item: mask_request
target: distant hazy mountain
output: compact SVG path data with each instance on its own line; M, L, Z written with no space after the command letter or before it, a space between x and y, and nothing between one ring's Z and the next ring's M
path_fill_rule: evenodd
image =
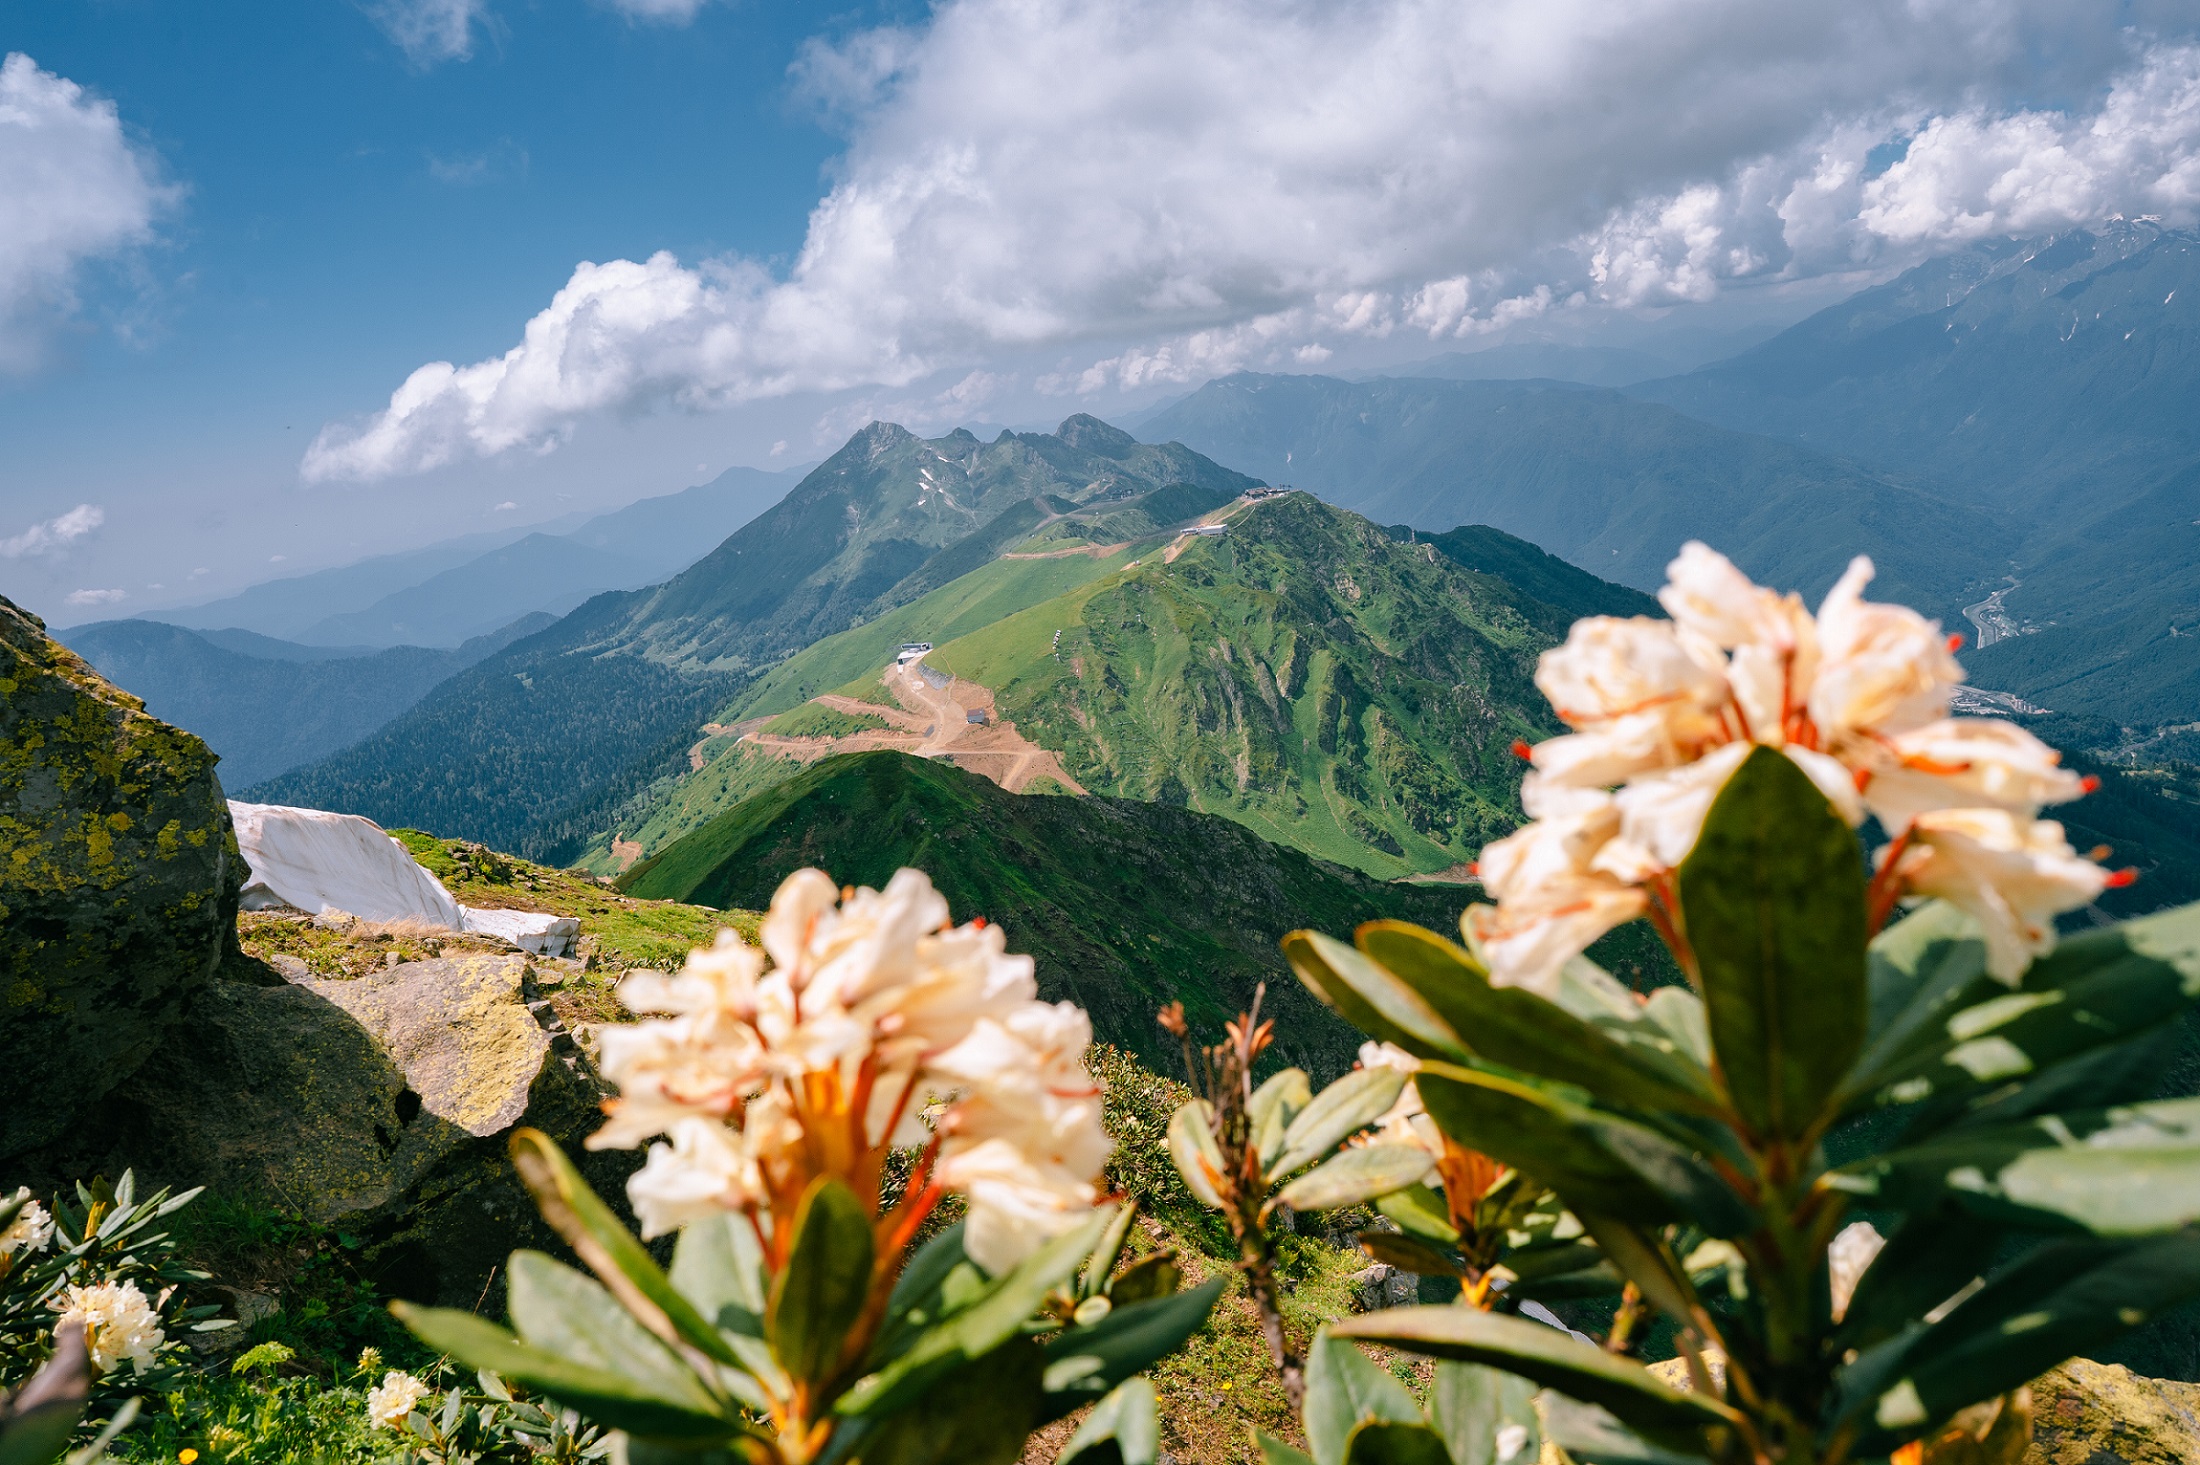
M121 620L82 626L62 633L66 644L116 684L144 699L152 714L201 736L220 757L223 785L233 792L358 741L410 707L436 684L549 622L548 616L532 616L451 650L405 646L336 656L247 632L202 633L150 620ZM245 654L238 645L251 644L260 654Z
M1844 461L1785 442L1726 430L1614 392L1548 383L1381 380L1354 384L1326 377L1242 374L1211 383L1145 426L1147 437L1172 439L1276 481L1289 481L1371 517L1434 531L1479 522L1524 538L1606 579L1648 590L1662 583L1665 566L1685 539L1703 538L1768 583L1821 593L1857 552L1871 552L1882 571L1876 592L1927 604L1952 617L1967 588L1999 582L2018 535L1997 518L1950 504Z
M807 465L780 471L733 467L705 485L651 498L576 523L574 515L548 526L469 535L426 548L264 584L208 605L161 613L170 622L198 629L237 628L305 644L389 646L403 644L452 647L536 610L560 615L603 590L634 588L665 580L775 502L809 471Z
M1596 386L1617 387L1673 375L1681 364L1668 358L1632 349L1567 345L1558 343L1509 343L1473 352L1452 352L1421 360L1343 375L1345 380L1364 381L1380 378L1425 378L1459 380L1510 380L1544 379Z
M885 422L869 425L771 507L671 580L648 589L596 596L548 630L461 674L361 745L267 785L266 797L348 811L564 859L595 831L588 811L686 771L686 745L744 677L833 632L868 620L993 557L1002 520L1021 538L1065 516L1123 514L1152 529L1142 504L1162 501L1181 519L1231 499L1255 482L1180 446L1149 447L1097 419L1077 415L1052 434L1003 433L990 444L963 430L929 441Z

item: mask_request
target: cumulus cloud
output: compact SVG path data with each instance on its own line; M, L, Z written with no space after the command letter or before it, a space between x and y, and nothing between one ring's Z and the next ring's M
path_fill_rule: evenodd
M82 607L112 604L127 598L127 591L117 588L88 588L71 591L64 599L68 605Z
M15 559L33 555L44 556L57 555L101 526L105 517L103 508L89 504L82 504L50 520L35 524L13 536L0 539L0 557Z
M692 21L707 0L608 0L612 7L633 19L674 24L685 24Z
M0 61L0 369L23 370L36 363L46 324L75 308L74 286L83 264L148 241L156 215L173 196L158 180L155 162L127 139L114 104L90 96L76 83L40 69L28 56L13 52Z
M1698 300L1739 283L1884 267L1936 242L2083 221L2117 209L2191 219L2200 119L2188 6L2100 8L2058 0L1856 0L1845 6L1765 6L1753 0L1492 0L1467 8L1449 0L943 0L922 29L882 28L805 49L795 86L845 129L849 144L792 267L777 276L745 260L585 262L502 357L420 367L371 418L323 429L302 464L309 479L368 479L506 451L548 451L590 412L661 404L700 409L786 392L899 387L1038 348L1085 357L1037 384L1063 393L1188 379L1254 361L1305 361L1347 336L1466 335L1586 302L1637 308ZM1895 138L1909 149L1891 169L1869 164ZM2039 96L2084 98L2066 111L2025 104Z
M486 0L374 0L362 9L416 66L428 67L443 61L468 59L472 53L475 23L486 16Z

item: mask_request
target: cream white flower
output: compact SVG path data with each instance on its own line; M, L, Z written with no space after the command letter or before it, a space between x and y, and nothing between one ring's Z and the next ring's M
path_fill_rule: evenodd
M929 1183L969 1195L968 1248L987 1267L1007 1266L1093 1208L1108 1143L1100 1124L1099 1094L1082 1062L1091 1039L1089 1020L1075 1006L1039 1003L1031 958L1007 953L1004 933L979 921L952 927L946 902L920 871L899 870L883 890L839 890L823 872L805 869L783 882L762 925L760 951L726 936L673 977L640 973L621 986L622 999L653 1020L602 1030L604 1071L621 1089L590 1147L631 1147L664 1133L628 1189L646 1237L665 1233L712 1212L744 1211L767 1225L787 1216L813 1179L831 1173L874 1200L887 1147L925 1143L937 1128L938 1148Z
M389 1370L379 1384L368 1391L367 1407L370 1423L374 1428L400 1429L418 1404L429 1392L427 1385L415 1376L399 1370Z
M1990 975L2015 986L2034 957L2053 948L2055 915L2085 906L2122 879L2073 851L2058 822L2033 819L2001 809L1945 809L1918 816L1904 841L1881 853L1882 865L1891 853L1906 890L1943 899L1970 914L1983 929Z
M141 1370L150 1367L166 1339L159 1315L150 1299L132 1282L107 1282L69 1286L48 1304L60 1314L57 1325L78 1321L85 1329L86 1346L94 1368L105 1373L126 1359Z
M1951 694L1964 675L1938 625L1907 608L1864 601L1873 565L1858 556L1812 617L1797 598L1758 587L1718 553L1692 541L1671 564L1659 598L1672 621L1584 619L1538 665L1537 682L1573 731L1535 746L1521 796L1532 823L1485 848L1477 873L1496 905L1473 907L1462 924L1498 983L1552 992L1564 963L1614 926L1672 904L1670 877L1694 847L1716 797L1756 746L1781 749L1853 828L1870 812L1897 837L1918 823L1967 810L1997 810L2022 821L2087 789L2039 740L2006 722L1948 717ZM1969 906L1996 914L1997 970L2052 943L2051 913L2072 907L2085 887L2111 878L2076 870L2034 836L2013 837L2028 853L1988 859L1976 839L1944 819L1935 838L1921 840L1875 894L1875 912L1903 895L1958 890ZM1922 852L1944 845L1936 864Z
M27 1187L22 1187L10 1198L10 1202L25 1202L8 1226L0 1231L0 1259L20 1252L41 1252L50 1242L54 1228L52 1218L41 1204L28 1198L30 1193Z

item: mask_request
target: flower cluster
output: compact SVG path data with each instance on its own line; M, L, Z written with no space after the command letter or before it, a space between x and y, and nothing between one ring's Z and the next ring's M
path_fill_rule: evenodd
M1659 600L1672 619L1588 617L1540 661L1535 681L1572 731L1533 747L1521 798L1532 823L1484 849L1478 873L1496 904L1473 907L1466 922L1496 982L1548 991L1565 963L1606 931L1641 915L1670 924L1673 872L1694 845L1715 796L1756 746L1778 748L1809 776L1852 827L1875 815L1893 841L1879 856L1875 916L1906 896L1939 896L1972 914L1984 929L1991 973L2010 984L2053 942L2053 918L2127 879L2077 855L2039 809L2088 790L2048 746L2007 721L1950 717L1950 696L1964 675L1938 625L1907 608L1862 599L1873 566L1858 556L1812 617L1797 596L1764 590L1706 545L1690 542L1671 565Z
M87 1350L94 1368L105 1374L126 1359L142 1371L150 1366L166 1339L156 1307L134 1283L110 1282L69 1286L48 1304L61 1315L56 1328L75 1322L84 1326Z
M371 1427L400 1429L419 1403L429 1392L427 1385L415 1376L399 1370L389 1370L378 1385L369 1390L367 1401L367 1410Z
M628 1190L646 1238L719 1211L753 1216L776 1267L787 1243L773 1219L790 1220L805 1188L820 1175L841 1178L876 1212L883 1159L892 1145L926 1146L895 1217L881 1221L883 1242L902 1240L944 1189L969 1197L965 1247L978 1262L998 1271L1077 1222L1100 1198L1094 1182L1107 1152L1099 1092L1083 1065L1090 1020L1075 1005L1038 1002L1031 958L1007 954L1004 934L981 920L953 927L945 901L920 871L901 869L884 889L839 891L820 870L797 871L776 891L756 950L727 932L673 976L637 972L620 986L622 1001L654 1020L602 1029L603 1071L621 1090L588 1146L630 1148L661 1134Z
M9 1198L8 1204L22 1203L22 1207L8 1225L0 1229L0 1259L8 1258L19 1252L33 1253L43 1250L52 1238L54 1227L53 1219L40 1203L28 1199L30 1192L25 1186Z

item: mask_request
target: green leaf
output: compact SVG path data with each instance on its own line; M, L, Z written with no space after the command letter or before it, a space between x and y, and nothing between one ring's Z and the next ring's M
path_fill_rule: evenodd
M1058 1417L1102 1394L1171 1353L1203 1325L1229 1279L1225 1276L1165 1298L1116 1307L1096 1323L1072 1328L1046 1341L1043 1386L1048 1396L1044 1418Z
M1495 1367L1603 1407L1633 1427L1662 1434L1733 1422L1739 1417L1723 1403L1705 1396L1671 1390L1639 1365L1614 1356L1541 1323L1454 1306L1391 1309L1343 1320L1328 1329L1339 1338L1361 1339L1428 1356Z
M48 1465L61 1457L84 1410L85 1398L81 1391L65 1395L50 1395L26 1406L0 1421L0 1465Z
M1357 1233L1355 1240L1372 1260L1418 1275L1461 1277L1466 1275L1458 1259L1415 1238L1398 1232L1369 1230Z
M1550 1436L1577 1465L1702 1465L1706 1455L1699 1449L1677 1448L1655 1443L1629 1429L1606 1410L1554 1393L1545 1398L1544 1419Z
M1677 871L1684 926L1700 972L1713 1044L1735 1111L1759 1135L1796 1139L1813 1131L1862 1047L1867 1025L1865 882L1857 838L1799 766L1775 748L1759 747L1750 754L1714 800L1694 848Z
M715 1402L683 1360L637 1322L612 1294L591 1277L540 1252L523 1250L512 1253L507 1264L508 1308L514 1328L527 1345L587 1367L622 1376L646 1394L700 1411L715 1411Z
M1078 1295L1081 1299L1099 1295L1108 1289L1110 1276L1127 1241L1136 1215L1136 1208L1133 1204L1121 1207L1118 1214L1083 1267Z
M1428 1153L1417 1146L1398 1144L1375 1144L1351 1147L1290 1183L1275 1197L1277 1202L1299 1212L1330 1210L1361 1203L1423 1181L1433 1167Z
M1055 1288L1073 1277L1116 1215L1116 1207L1100 1207L1074 1230L1054 1238L1011 1271L989 1283L975 1299L917 1337L886 1366L859 1381L835 1404L835 1412L844 1416L883 1416L904 1408L936 1380L966 1362L984 1357L1012 1338Z
M1853 1419L1862 1424L1858 1453L1882 1453L1964 1407L2015 1388L2073 1354L2089 1354L2122 1333L2200 1294L2200 1233L2187 1230L2133 1242L2059 1241L2038 1248L1990 1277L1985 1286L1934 1325L1914 1327L1862 1354L1836 1377L1835 1423Z
M2035 1077L2068 1060L2156 1031L2189 1008L2200 993L2200 908L2190 906L2067 939L2028 970L2016 991L1984 974L1984 948L1970 919L1936 902L1908 918L1875 941L1871 958L1876 999L1896 1008L1843 1088L1848 1108L1916 1101L2004 1086L2011 1079Z
M1283 953L1305 986L1353 1026L1375 1039L1392 1043L1419 1057L1463 1061L1470 1055L1462 1038L1430 1006L1421 995L1354 948L1314 931L1296 931L1282 938Z
M1157 1394L1151 1382L1141 1376L1126 1380L1098 1404L1071 1436L1056 1460L1056 1465L1066 1465L1083 1458L1087 1465L1155 1465L1160 1453Z
M1635 1283L1646 1299L1683 1327L1695 1325L1695 1298L1684 1268L1661 1236L1617 1218L1583 1212L1580 1218L1602 1253L1624 1278Z
M1211 1128L1211 1111L1205 1100L1193 1099L1175 1109L1168 1126L1167 1143L1169 1155L1194 1197L1209 1208L1221 1209L1225 1203L1221 1189L1225 1166L1222 1154Z
M2200 1098L2127 1105L1959 1130L1918 1145L1869 1158L1826 1175L1822 1185L1912 1212L1947 1202L1986 1219L2020 1226L2118 1236L2150 1234L2200 1221Z
M769 1280L761 1248L748 1217L729 1213L691 1222L679 1232L668 1280L706 1318L725 1331L747 1336L762 1337L762 1317L767 1305Z
M1892 1233L1857 1284L1836 1336L1841 1348L1867 1348L1899 1332L1958 1293L1982 1274L2005 1232L1965 1215L1951 1205L1910 1213Z
M774 1280L766 1314L766 1335L780 1364L796 1379L815 1382L832 1378L843 1365L848 1333L863 1311L873 1279L874 1245L869 1214L851 1189L836 1177L824 1176L813 1181L799 1203L793 1221L793 1243L785 1266Z
M1707 1016L1702 1000L1684 986L1660 987L1651 992L1642 1010L1645 1018L1657 1024L1675 1043L1679 1049L1699 1065L1708 1068L1713 1059Z
M1253 1433L1256 1445L1260 1453L1262 1465L1316 1465L1311 1457L1289 1445L1255 1429Z
M1447 1247L1457 1246L1461 1238L1460 1233L1450 1222L1448 1209L1443 1198L1424 1183L1406 1187L1377 1198L1375 1203L1378 1210L1412 1236Z
M1637 1216L1651 1222L1687 1217L1718 1237L1747 1234L1756 1224L1737 1196L1699 1156L1656 1131L1615 1116L1574 1104L1554 1094L1486 1072L1429 1063L1416 1076L1416 1087L1427 1111L1445 1135L1538 1179L1578 1209Z
M1306 1364L1306 1385L1303 1412L1308 1442L1316 1465L1345 1465L1351 1433L1362 1424L1375 1419L1419 1426L1422 1412L1409 1391L1386 1371L1368 1359L1360 1349L1340 1336L1342 1324L1317 1330Z
M1424 1425L1376 1420L1359 1425L1351 1433L1344 1454L1345 1465L1452 1465L1441 1437Z
M1281 1148L1286 1130L1293 1119L1311 1100L1310 1082L1304 1071L1296 1068L1286 1068L1274 1074L1253 1091L1247 1104L1250 1137L1258 1158L1264 1166L1272 1161Z
M537 1129L516 1129L508 1144L513 1163L546 1220L631 1313L662 1341L685 1343L721 1363L739 1364L738 1356L723 1336L682 1296L647 1251L591 1189L554 1140Z
M597 1423L655 1440L704 1444L726 1441L739 1432L738 1424L717 1414L708 1398L662 1398L620 1374L530 1346L485 1319L454 1309L424 1308L400 1302L390 1305L397 1318L428 1346L478 1368L486 1368L547 1395ZM696 1396L702 1392L690 1381Z
M1280 1154L1269 1166L1265 1177L1273 1182L1330 1152L1342 1141L1378 1119L1394 1105L1408 1076L1395 1068L1379 1067L1354 1070L1327 1086L1306 1105L1287 1127Z
M1445 1361L1436 1364L1429 1394L1429 1418L1444 1441L1454 1465L1534 1465L1540 1454L1540 1423L1534 1407L1535 1385L1525 1378L1480 1365Z
M856 1435L850 1454L864 1465L1011 1465L1024 1453L1030 1433L1039 1424L1041 1351L1032 1338L1011 1337L979 1358L949 1369L891 1411L873 1409L843 1428ZM1074 1273L1074 1260L1062 1276Z
M1179 1290L1183 1274L1175 1250L1171 1248L1156 1252L1138 1260L1108 1282L1104 1293L1117 1307L1172 1296Z
M1521 988L1494 987L1472 954L1434 933L1401 921L1377 921L1360 926L1355 939L1368 956L1419 994L1479 1056L1520 1071L1578 1085L1609 1104L1717 1115L1724 1107L1708 1073L1660 1026L1644 1019L1639 1006L1615 981L1626 1010L1615 1012L1586 992L1574 995L1596 1017L1584 1018L1551 1000ZM1592 980L1577 971L1576 987ZM1605 975L1584 961L1587 971Z

